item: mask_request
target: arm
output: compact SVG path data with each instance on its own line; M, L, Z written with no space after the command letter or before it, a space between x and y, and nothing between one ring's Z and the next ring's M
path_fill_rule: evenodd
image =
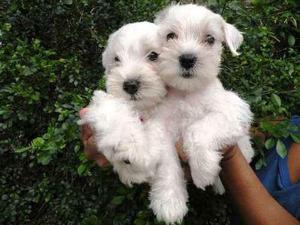
M288 162L290 173L290 175L292 183L296 183L300 181L300 148L300 144L299 144L293 143L295 144L292 144L291 148L289 151L288 158Z
M267 191L257 177L252 169L246 161L241 152L237 147L235 147L228 151L227 151L221 164L222 170L220 175L223 183L228 192L230 193L242 216L246 224L251 225L299 225L300 223L275 200Z

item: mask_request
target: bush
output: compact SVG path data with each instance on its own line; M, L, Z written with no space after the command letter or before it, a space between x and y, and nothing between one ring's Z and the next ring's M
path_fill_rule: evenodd
M0 224L7 224L148 224L158 224L148 206L148 186L139 186L129 189L122 185L110 169L100 169L84 157L77 124L79 109L88 103L94 89L104 88L103 69L101 65L101 54L109 33L126 23L135 21L152 20L155 13L169 3L169 0L141 1L76 0L36 1L4 1L0 14L1 22L0 26L0 131L1 137L0 144ZM244 32L245 42L240 51L242 56L233 58L226 49L221 77L225 86L236 91L250 102L255 116L255 127L259 130L268 132L272 135L264 144L255 139L259 157L257 168L264 165L264 145L268 148L278 144L278 152L283 156L287 153L280 143L281 139L291 133L287 121L292 114L299 113L300 103L300 71L299 36L300 7L296 1L271 2L252 1L243 4L238 1L211 0L205 3ZM230 203L226 197L213 196L212 191L203 192L189 184L190 201L189 205L190 211L183 224L229 224L229 216L232 211ZM287 118L277 125L273 125L270 121L279 118ZM299 141L300 137L292 136Z

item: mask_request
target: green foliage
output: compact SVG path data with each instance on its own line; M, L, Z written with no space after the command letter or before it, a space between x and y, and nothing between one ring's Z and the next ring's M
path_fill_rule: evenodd
M263 161L265 158L265 151L263 151L263 147L267 150L269 150L275 147L276 150L279 155L283 158L287 156L288 151L285 146L285 145L282 140L288 138L292 140L296 143L300 143L300 138L299 131L299 127L293 124L291 124L289 120L286 120L272 121L265 120L260 122L260 126L259 129L267 135L267 137L264 143L264 146L257 146L258 152L260 156L261 157L256 166L257 169L261 168L263 165L267 165Z
M0 13L0 135L0 224L99 224L146 225L161 224L154 219L154 215L148 207L148 186L137 186L131 189L123 186L109 168L101 170L86 159L82 151L79 128L76 123L78 119L78 111L89 102L93 90L105 87L105 81L102 76L101 55L109 34L125 23L153 19L154 14L168 4L169 0L141 1L131 0L127 1L87 0L24 1L4 1ZM299 128L289 125L290 115L299 113L300 103L300 73L299 34L300 8L297 1L283 1L279 2L255 1L244 3L237 1L210 0L204 2L244 32L245 41L241 48L239 57L232 57L227 49L224 55L221 78L226 87L235 90L249 102L256 117L254 125L261 131L268 134L265 143L254 137L259 158L257 168L265 165L265 150L275 147L279 155L285 156L287 152L282 142L285 137L290 137L296 142L300 142L300 136L294 133ZM229 224L229 216L232 210L226 197L214 196L211 191L203 192L190 185L189 189L190 195L189 213L182 224L196 225L221 224ZM270 122L279 118L280 122L275 124Z

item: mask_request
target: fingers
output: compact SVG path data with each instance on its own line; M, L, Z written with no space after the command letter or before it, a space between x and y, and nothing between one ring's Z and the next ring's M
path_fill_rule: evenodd
M84 140L83 139L84 148L84 152L87 158L91 160L93 160L95 156L95 155L99 154L97 150L97 147L95 142L93 136L89 137L88 139Z
M177 153L182 161L186 162L188 161L188 157L186 153L184 152L183 145L183 140L181 137L177 142L175 146L176 146Z
M110 165L109 161L101 154L99 154L95 159L96 163L101 167L106 167Z
M223 150L223 155L222 162L228 161L229 160L235 155L237 151L240 151L238 146L232 146L228 147L224 149Z
M93 160L101 167L105 167L109 165L109 161L107 160L103 154L97 151L97 146L95 141L94 138L92 130L87 124L85 124L81 126L81 135L84 147L84 152L86 156L89 160ZM79 113L81 119L86 113L87 113L89 109L87 108L82 108Z
M91 136L88 140L84 141L84 152L86 156L89 160L93 160L101 167L105 167L109 165L110 164L109 162L102 153L97 151L97 148L96 143L93 136Z
M90 129L89 125L85 124L83 126L82 124L81 130L81 134L82 140L86 140L90 138L90 136L91 138L93 134L91 128Z

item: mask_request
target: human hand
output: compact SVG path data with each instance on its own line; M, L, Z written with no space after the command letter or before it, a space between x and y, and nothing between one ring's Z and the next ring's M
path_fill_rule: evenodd
M221 161L223 162L228 161L239 151L240 151L239 147L235 145L236 146L231 146L223 149L223 156Z
M95 142L92 130L87 124L85 124L81 126L81 138L83 142L84 148L84 152L87 158L94 161L101 167L105 167L109 165L109 161L107 160L103 154L97 151L97 147ZM79 114L81 118L83 117L86 112L87 114L88 108L84 108L80 110Z
M185 179L188 181L192 181L191 173L190 168L187 162L188 162L188 157L186 153L185 154L183 144L183 140L181 137L176 143L176 150L178 155L182 162L185 162L182 164L182 168L184 172Z
M183 139L181 137L176 143L176 150L178 155L183 162L187 162L188 161L188 157L184 151L183 143Z

